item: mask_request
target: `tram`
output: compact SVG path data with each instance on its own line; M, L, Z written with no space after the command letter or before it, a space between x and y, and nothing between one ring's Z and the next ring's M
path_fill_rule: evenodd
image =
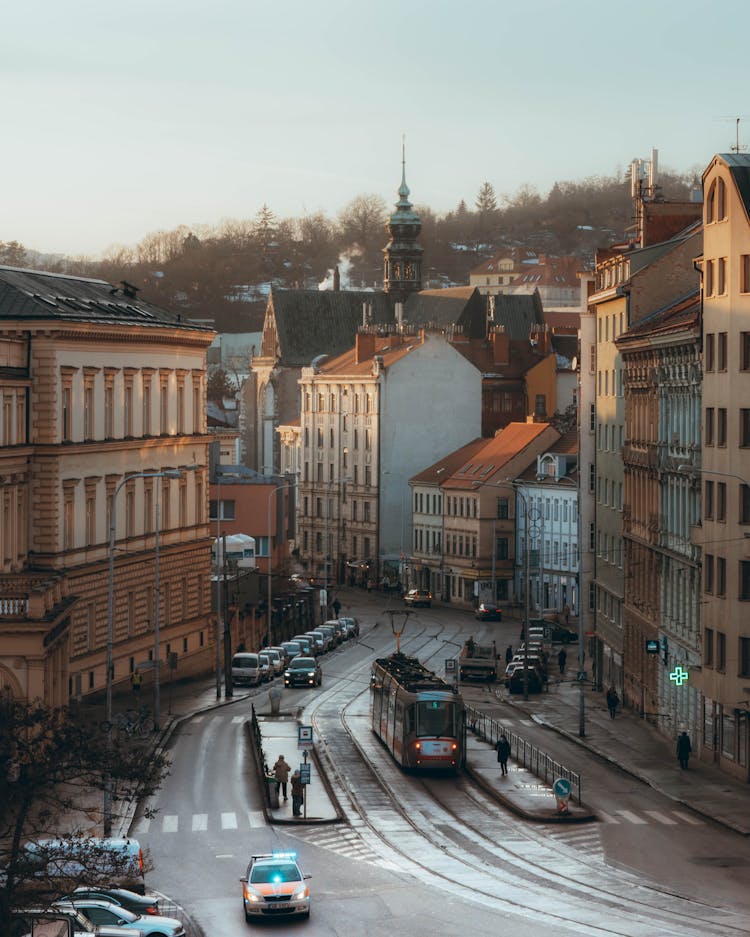
M406 770L441 770L457 772L465 765L466 737L465 714L463 700L457 691L416 659L397 652L388 657L375 660L372 666L370 688L370 713L372 729L385 745L397 763Z

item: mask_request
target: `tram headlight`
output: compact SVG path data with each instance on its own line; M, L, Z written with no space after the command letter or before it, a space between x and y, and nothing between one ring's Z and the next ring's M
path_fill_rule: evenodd
M458 746L456 742L453 742L451 748L452 746L452 750L455 751L457 750Z
M415 744L415 747L417 751L421 750L421 743L417 741Z

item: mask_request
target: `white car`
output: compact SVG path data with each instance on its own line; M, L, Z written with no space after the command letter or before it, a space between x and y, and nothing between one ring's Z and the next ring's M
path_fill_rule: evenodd
M138 932L145 937L185 937L184 925L178 919L154 915L139 915L113 903L92 899L77 899L69 903L92 924L105 926L109 928L118 927Z

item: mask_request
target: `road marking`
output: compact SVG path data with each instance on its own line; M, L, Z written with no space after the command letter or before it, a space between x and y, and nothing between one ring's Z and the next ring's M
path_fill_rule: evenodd
M704 821L701 819L692 816L683 812L674 810L673 812L676 817L685 822L692 825L704 825Z
M628 821L634 824L644 825L648 822L631 811L624 810L616 811L619 815Z
M201 723L204 719L204 715L199 715L193 716L193 717L191 721L197 723Z
M245 722L246 720L246 716L242 715L237 715L239 716L234 716L231 720L232 725L233 724L241 724Z
M166 815L163 817L162 828L162 832L167 833L174 833L178 831L178 825L179 819L177 815Z
M657 811L645 810L644 812L649 816L661 823L667 825L677 825L677 821Z
M266 822L264 813L261 811L248 811L248 821L251 828L256 828L265 826Z
M194 814L192 817L192 832L203 831L207 831L207 824L208 818L206 814Z
M618 819L609 814L602 811L598 811L598 815L605 823L614 824L619 824L620 822Z
M237 829L238 825L236 813L232 812L221 813L221 821L222 829Z

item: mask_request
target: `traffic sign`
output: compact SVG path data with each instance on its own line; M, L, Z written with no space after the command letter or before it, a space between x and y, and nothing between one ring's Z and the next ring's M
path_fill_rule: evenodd
M553 791L557 801L557 809L559 813L566 813L568 810L568 802L571 794L572 786L570 781L566 778L557 778L553 784Z
M307 762L300 765L299 769L300 773L300 780L303 785L309 784L311 780L311 765Z
M311 749L313 746L313 730L312 726L299 725L298 728L298 748L303 749Z

